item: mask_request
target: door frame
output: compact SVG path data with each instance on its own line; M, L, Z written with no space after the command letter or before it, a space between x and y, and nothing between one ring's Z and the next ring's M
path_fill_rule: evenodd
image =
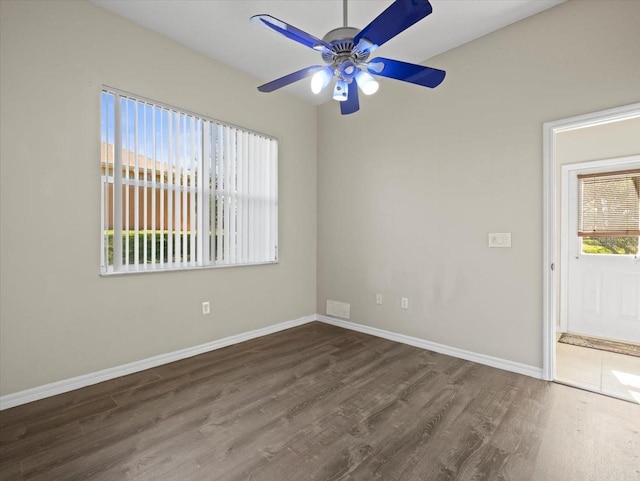
M570 182L573 173L577 171L585 173L594 172L602 172L627 169L630 165L640 163L640 155L634 155L630 156L600 160L596 160L562 165L561 192L560 227L561 225L560 238L560 317L558 325L561 332L567 331L568 307L568 298L569 254L569 244L572 240L573 235L569 235L569 229L563 229L569 222L570 208L569 210L570 197L573 193L570 189Z
M555 345L556 339L557 309L559 294L559 280L555 266L559 265L558 253L555 247L558 234L556 227L556 194L557 190L556 167L556 137L559 133L608 123L640 117L640 102L610 109L544 123L543 128L543 252L542 274L543 282L542 376L544 380L552 381L555 377L556 367L556 354Z

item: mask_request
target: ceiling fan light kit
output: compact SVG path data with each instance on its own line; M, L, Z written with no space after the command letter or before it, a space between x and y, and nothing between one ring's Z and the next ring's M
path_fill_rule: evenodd
M311 81L311 89L314 94L320 93L329 84L332 79L334 74L333 70L329 67L325 67L314 74Z
M444 79L446 73L442 70L380 57L369 60L370 54L377 48L431 13L432 7L428 0L396 0L367 26L361 30L347 26L347 0L343 0L344 26L332 30L320 39L269 15L257 15L250 18L252 22L271 29L286 37L321 53L324 64L305 68L258 87L260 92L271 92L312 75L311 89L314 94L318 94L330 84L333 78L337 79L333 91L333 99L340 102L340 108L343 115L354 113L359 110L358 88L366 95L373 95L378 89L379 85L372 74L432 88L438 86Z
M333 99L340 102L346 101L348 97L348 93L349 89L348 84L345 80L338 78L335 85L333 95Z
M356 82L358 86L362 91L366 95L371 95L377 92L379 84L371 75L366 72L362 71L358 71L355 76Z

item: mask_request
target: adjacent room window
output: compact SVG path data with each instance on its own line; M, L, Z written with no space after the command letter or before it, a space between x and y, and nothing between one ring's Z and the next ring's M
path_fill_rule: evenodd
M278 140L265 135L111 89L104 89L102 93L101 122L101 274L272 263L277 262L278 218Z
M578 175L578 235L582 240L582 253L593 254L638 255L638 239L640 235L640 169L623 171L593 174Z

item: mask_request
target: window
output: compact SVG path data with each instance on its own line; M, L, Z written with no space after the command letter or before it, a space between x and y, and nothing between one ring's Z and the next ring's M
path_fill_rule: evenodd
M102 93L101 124L101 274L199 268L220 266L260 264L277 262L278 204L277 169L278 144L274 138L110 89L104 89Z
M578 235L582 240L582 252L594 254L611 254L638 255L638 239L640 235L640 169L606 173L578 175Z

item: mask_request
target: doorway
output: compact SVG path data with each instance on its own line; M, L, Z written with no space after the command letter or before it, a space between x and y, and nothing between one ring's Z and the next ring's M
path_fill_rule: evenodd
M638 247L640 224L640 155L622 158L562 165L561 208L560 320L556 347L557 365L555 380L563 383L640 403L640 356L640 318L640 253Z
M640 103L570 118L544 124L543 202L543 378L547 380L558 380L557 355L564 355L567 349L561 348L560 352L556 352L557 341L561 332L588 330L601 334L610 335L603 331L593 331L593 325L585 327L585 324L599 324L596 315L581 321L579 314L571 324L567 310L568 290L561 288L561 280L566 286L569 269L569 246L573 247L574 261L579 249L579 260L584 260L587 253L583 251L581 239L571 243L568 236L561 238L561 203L567 202L563 207L568 212L568 196L561 196L561 186L563 170L557 158L557 151L560 134L576 131L589 132L588 128L635 119L635 126L640 125ZM612 260L604 265L587 265L598 259L593 257L574 269L574 273L582 279L573 296L579 298L578 310L602 314L605 301L607 309L622 308L625 316L631 312L630 293L640 299L634 286L623 276L620 282L625 293L627 305L621 307L620 300L613 300L610 295L605 298L592 293L607 286L598 285L597 277L603 278L605 272L595 273L601 267L617 272ZM622 370L609 368L610 355L616 354L594 349L568 346L569 350L579 348L587 359L587 351L594 359L586 361L599 366L599 372L593 375L601 390L604 377L603 366L613 375L619 375L626 384L630 379ZM600 160L585 166L573 158L573 169L567 168L567 180L569 169L577 176L580 169L612 170L617 167L610 162ZM576 158L586 160L611 158L586 149ZM640 139L626 155L640 154ZM631 255L632 278L634 268L640 269ZM561 252L567 264L562 270L561 261ZM640 159L625 158L621 159L629 163ZM638 367L638 378L632 382L640 382L640 367ZM640 358L633 358L633 365L636 361L640 364ZM613 144L614 156L618 146ZM640 310L636 303L634 310ZM593 386L580 386L588 389ZM628 360L631 356L622 358Z

